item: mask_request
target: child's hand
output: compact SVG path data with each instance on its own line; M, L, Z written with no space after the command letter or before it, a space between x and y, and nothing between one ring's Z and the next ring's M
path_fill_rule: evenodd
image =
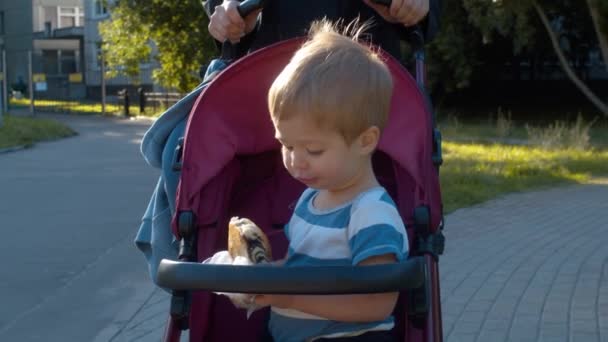
M255 304L261 306L272 306L280 308L291 308L293 301L293 295L255 295L254 300Z
M374 9L381 16L387 21L393 23L400 23L406 26L411 26L416 24L426 16L429 10L429 0L392 0L390 8L386 6L374 3L370 0L363 0L366 4Z

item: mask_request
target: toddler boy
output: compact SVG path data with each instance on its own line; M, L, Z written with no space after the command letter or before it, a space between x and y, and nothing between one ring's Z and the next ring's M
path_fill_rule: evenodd
M373 172L371 157L378 144L382 129L387 122L393 85L390 72L377 53L370 47L357 41L363 29L350 27L345 34L338 33L335 25L325 21L314 23L310 31L310 37L272 84L268 97L270 114L275 128L275 136L281 144L284 164L291 175L309 188L303 192L285 231L290 246L283 267L319 265L368 265L400 262L407 258L408 244L405 228L394 203L384 188L380 186ZM391 315L399 293L382 293L378 294L316 296L306 295L259 295L255 297L256 304L272 306L269 328L275 341L338 341L346 339L356 341L391 341L394 321Z

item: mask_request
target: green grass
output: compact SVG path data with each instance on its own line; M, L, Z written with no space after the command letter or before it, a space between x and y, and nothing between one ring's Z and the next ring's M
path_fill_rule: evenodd
M440 123L444 139L443 145L444 161L440 175L445 212L449 213L459 208L468 207L510 193L567 184L578 184L588 182L596 177L608 177L608 124L600 122L592 126L588 132L590 147L583 149L566 148L562 147L546 148L526 144L530 142L527 131L523 125L514 124L507 135L502 138L517 140L517 145L496 142L497 127L487 123L461 123L454 120ZM5 116L4 127L0 128L0 148L22 145L28 146L37 141L60 138L75 134L72 130L55 121L46 119Z
M16 117L8 115L3 117L4 123L0 130L0 149L19 146L24 146L28 147L32 145L36 142L56 139L75 135L76 133L68 127L54 120L40 118L22 117Z
M549 148L529 144L534 140L529 137L526 129L520 125L514 126L509 135L500 140L496 138L496 127L488 124L462 124L453 119L442 123L444 162L440 175L445 211L449 213L459 208L468 207L508 193L567 184L585 183L595 178L608 176L608 127L605 123L592 126L587 133L583 132L581 140L585 140L585 134L589 139L589 147L577 149L561 143ZM517 144L506 144L511 138ZM572 138L565 134L563 139ZM575 126L569 126L569 133Z
M518 121L514 121L510 130L505 136L499 137L499 130L495 122L490 122L487 120L465 121L451 116L443 120L439 121L438 125L444 138L448 140L485 143L501 140L505 142L522 142L526 143L529 139L528 131L526 127L527 122ZM608 148L608 121L604 120L595 123L591 127L589 131L590 144L598 148ZM533 127L539 126L546 128L552 124L543 123L541 124L532 124Z
M50 100L34 99L34 105L38 110L56 112L67 112L81 114L102 114L102 108L101 103L93 102L86 102L63 100ZM155 109L149 106L143 114L139 113L139 105L129 105L129 111L131 116L143 115L144 116L155 117L161 114L165 110L162 108ZM105 109L106 115L124 115L123 105L107 103ZM10 100L10 106L21 107L28 107L30 104L30 100L25 98L19 99L13 99Z

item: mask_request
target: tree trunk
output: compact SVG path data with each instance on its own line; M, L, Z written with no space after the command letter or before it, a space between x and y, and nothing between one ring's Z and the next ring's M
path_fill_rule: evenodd
M600 23L600 19L597 6L597 0L587 0L587 2L590 12L594 26L599 42L601 52L606 70L608 71L608 39L605 34L601 30Z
M560 47L556 36L551 27L548 19L544 11L537 2L534 2L534 6L550 37L554 49L559 59L561 65L569 78L598 109L602 112L604 116L608 117L608 105L602 101L580 80L572 69L565 57Z

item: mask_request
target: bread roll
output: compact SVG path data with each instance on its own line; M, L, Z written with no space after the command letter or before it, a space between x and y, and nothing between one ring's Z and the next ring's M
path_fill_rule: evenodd
M271 247L268 239L264 233L257 225L247 218L232 217L229 223L228 238L228 251L233 260L238 256L247 258L253 264L264 262L270 262L272 259Z

